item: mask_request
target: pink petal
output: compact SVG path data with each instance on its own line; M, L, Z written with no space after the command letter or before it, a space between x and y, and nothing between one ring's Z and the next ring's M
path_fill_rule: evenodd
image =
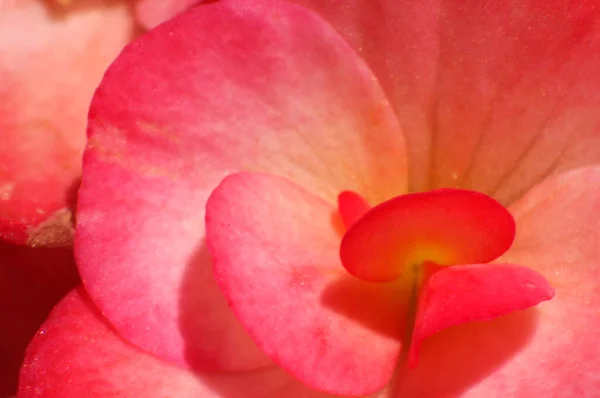
M8 397L16 392L19 371L27 345L54 305L79 282L71 251L66 249L44 249L15 246L0 242L0 397Z
M120 339L101 316L82 290L75 290L56 307L29 347L21 373L18 398L38 397L49 398L162 397L193 398L241 397L260 398L265 397L326 398L331 396L311 391L293 380L278 368L271 368L244 373L213 375L198 375L184 369L173 366L137 349Z
M139 0L136 4L136 18L141 25L147 29L151 29L196 4L203 2L203 0Z
M35 246L71 246L73 237L71 212L80 173L81 156L85 139L86 114L92 94L106 67L122 47L133 35L134 26L126 4L115 2L82 1L62 11L49 8L44 2L35 0L0 0L0 125L2 143L0 147L0 237L13 243Z
M512 314L493 321L450 328L426 340L422 346L420 366L414 370L405 370L399 379L398 396L487 398L491 396L522 397L576 397L595 396L600 389L600 379L596 376L600 365L600 347L597 343L600 317L600 277L598 257L600 210L600 168L594 167L562 174L536 187L512 207L518 227L515 245L499 262L516 262L530 266L546 277L556 291L555 298L531 310Z
M404 0L380 0L375 7L370 0L293 0L319 12L357 49L374 71L394 106L407 138L410 160L410 186L416 191L442 187L461 187L485 192L506 204L516 200L530 187L547 176L600 161L600 72L600 8L594 0L577 2L528 0L511 3L493 0L412 1Z
M424 339L446 328L468 322L490 320L512 312L529 308L553 297L555 292L546 279L536 272L526 267L509 264L471 264L439 269L427 279L420 293L409 355L409 366L417 366L419 347Z
M290 182L277 177L259 174L239 173L228 177L214 190L207 203L206 218L207 244L212 256L217 280L237 316L258 344L273 360L305 383L319 390L348 395L361 395L379 390L388 382L396 365L401 345L399 340L405 326L403 318L408 290L399 284L368 284L350 277L340 263L338 256L340 221L335 208Z
M400 195L378 205L369 211L346 231L340 246L340 257L343 265L349 273L363 280L374 282L388 282L400 277L406 272L427 262L433 262L440 265L452 265L491 261L503 254L512 244L515 233L515 223L513 217L503 206L493 199L478 192L453 189L441 189L428 192Z
M85 155L83 181L79 199L76 256L85 285L97 305L123 336L140 346L175 363L201 369L245 370L270 362L244 332L213 280L210 260L204 244L204 205L209 194L228 173L241 169L279 173L334 204L338 192L347 189L363 192L374 203L404 191L405 168L402 137L395 119L371 73L346 44L326 24L303 9L281 1L231 0L195 8L160 26L129 46L109 69L93 100L90 113L89 142Z

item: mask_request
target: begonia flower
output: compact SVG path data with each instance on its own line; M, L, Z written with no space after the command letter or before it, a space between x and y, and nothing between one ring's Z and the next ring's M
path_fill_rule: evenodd
M62 300L31 344L21 374L19 397L137 396L218 397L472 397L593 396L600 388L596 373L600 360L596 339L600 308L598 261L598 220L600 172L600 75L600 8L593 2L528 1L511 4L488 1L333 1L224 0L188 10L130 44L107 71L91 103L82 182L78 200L75 254L84 285Z

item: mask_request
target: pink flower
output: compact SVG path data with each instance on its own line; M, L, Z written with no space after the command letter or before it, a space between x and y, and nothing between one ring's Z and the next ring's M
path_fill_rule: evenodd
M22 371L19 397L140 396L213 397L332 397L331 393L379 397L502 396L587 396L600 390L596 324L599 316L598 230L600 135L598 86L600 11L595 2L568 4L531 1L510 6L499 2L302 2L307 8L276 0L227 0L197 7L160 26L127 47L108 70L91 104L74 250L84 285L59 304L30 346ZM401 277L393 283L369 283L351 277L347 271L364 279L395 278L385 266L369 277L358 259L383 265L397 254L385 239L407 246L433 226L456 245L446 247L438 240L411 259L461 259L456 266L437 271L422 289L415 329L423 339L416 368L411 368L404 318L414 281ZM385 221L416 197L436 202L422 213L423 201L410 213L412 235ZM556 291L554 300L486 322L461 323L489 303L506 305L506 298L518 298L506 308L488 307L473 319L486 319L532 305L551 296L546 279ZM465 188L484 192L509 207L510 214L487 196L456 190L405 196L363 214L370 206L412 191L427 191L440 187ZM430 198L449 193L460 197L449 209ZM528 288L541 292L525 304ZM368 244L381 250L363 250L363 243L375 236ZM478 277L481 284L465 284L465 278ZM339 215L351 228L344 234ZM461 231L455 243L451 228ZM486 206L480 217L468 218ZM429 330L423 320L435 319Z

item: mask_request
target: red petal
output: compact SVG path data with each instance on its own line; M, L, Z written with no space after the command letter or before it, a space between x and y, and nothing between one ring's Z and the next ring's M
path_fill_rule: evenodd
M595 397L600 389L600 380L597 376L600 368L600 346L597 339L600 326L600 264L598 260L600 213L600 167L595 167L566 173L548 181L535 188L511 208L519 226L513 248L496 261L528 264L547 278L557 292L554 298L530 310L511 314L489 322L471 323L450 328L435 335L424 341L421 350L419 367L412 370L405 369L399 379L398 397L423 397L458 396L467 398L512 397Z
M417 366L419 347L424 339L448 327L472 321L490 320L502 315L534 306L554 296L554 290L543 276L528 268L516 265L502 264L474 264L445 268L437 271L427 279L421 291L417 311L409 356L409 365Z
M178 364L206 369L235 370L255 368L269 361L244 333L212 279L210 260L204 245L204 207L209 194L227 174L237 170L261 170L285 176L334 203L337 193L347 188L364 193L374 203L405 191L404 147L398 124L372 74L343 40L325 23L303 9L282 1L234 0L196 7L160 26L126 48L105 75L91 106L88 143L77 217L76 253L83 279L94 301L122 334L136 344Z
M0 238L15 243L36 246L72 246L71 212L81 168L81 156L85 139L86 114L92 94L108 64L133 35L134 23L129 13L128 5L117 2L81 1L65 10L48 10L48 5L36 0L2 0L0 4L0 128L2 142L0 146Z
M392 375L400 349L400 341L405 325L403 320L409 289L399 284L378 285L368 284L347 276L337 257L340 236L338 232L336 209L288 181L268 175L241 173L227 177L214 191L208 201L206 215L207 243L212 255L217 279L236 314L260 347L285 369L313 388L340 394L360 395L380 390Z
M508 249L513 242L515 231L514 219L504 207L491 198L477 192L451 189L442 189L434 191L398 196L373 208L352 226L345 234L340 247L340 254L343 265L352 274L367 281L380 282L392 281L402 274L406 267L423 264L428 261L443 265L450 265L488 262L498 257Z
M81 289L71 293L55 308L29 347L20 378L19 398L52 398L161 397L192 398L247 397L326 398L331 396L312 391L292 379L280 369L272 367L251 372L227 374L207 375L195 374L187 370L176 367L137 349L119 338L110 327Z
M16 391L19 371L25 352L25 348L52 308L64 295L79 282L71 251L66 249L36 249L9 245L0 241L0 397L12 396Z
M549 175L600 161L600 72L600 9L596 1L525 0L514 3L492 0L379 0L376 7L371 0L292 0L296 3L307 5L324 16L365 59L377 76L394 106L407 138L410 161L410 190L420 191L441 187L463 187L487 193L505 203L511 203L533 185Z

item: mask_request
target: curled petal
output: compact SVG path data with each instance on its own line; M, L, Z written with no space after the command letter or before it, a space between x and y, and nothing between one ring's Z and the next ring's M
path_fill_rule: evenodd
M421 289L409 355L409 365L417 366L419 347L424 339L446 328L468 322L490 320L512 312L527 309L553 297L554 290L543 276L526 267L508 264L471 264L440 269L428 277Z
M403 195L391 199L374 207L350 227L344 236L340 248L340 256L345 268L352 274L361 279L374 282L388 282L400 277L407 268L431 262L441 265L453 265L492 261L506 251L513 242L515 231L515 222L510 213L495 200L478 192L452 189L440 189L434 191Z

